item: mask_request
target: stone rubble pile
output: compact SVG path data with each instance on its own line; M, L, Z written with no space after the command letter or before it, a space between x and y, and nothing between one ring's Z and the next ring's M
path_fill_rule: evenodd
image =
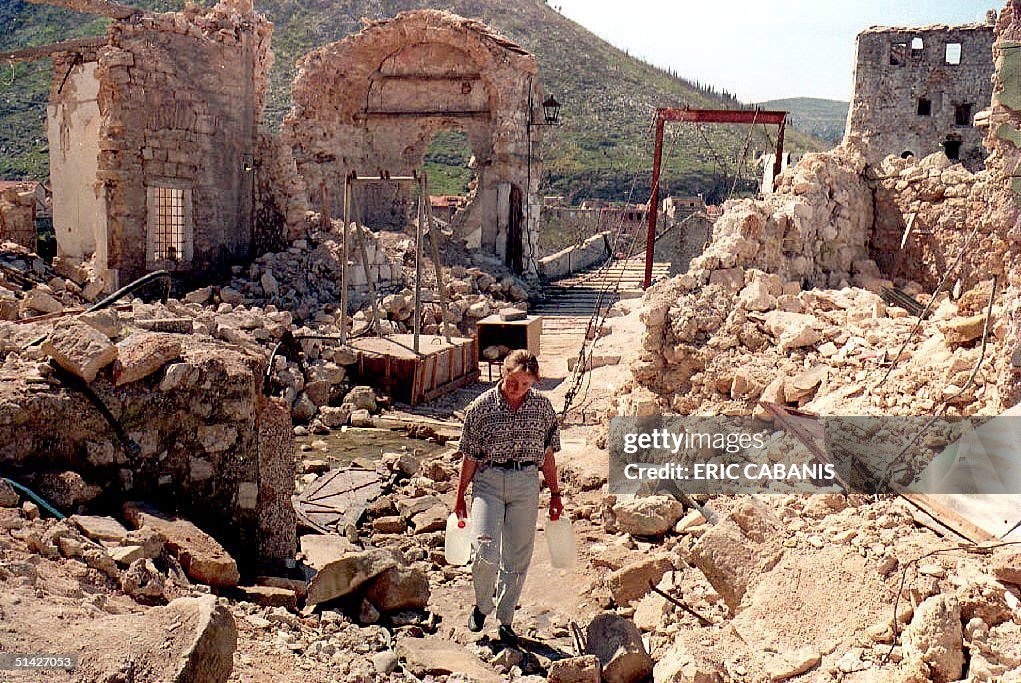
M822 493L814 496L718 497L703 501L705 508L687 510L671 496L605 496L602 503L578 511L604 530L584 536L593 543L581 546L590 563L604 573L590 585L590 598L616 617L627 619L641 636L633 648L614 644L606 654L595 648L606 681L608 669L618 671L613 680L636 682L650 674L657 683L746 680L785 681L809 673L809 680L891 680L902 681L1007 680L1021 673L1021 601L1021 553L1012 545L973 554L914 525L911 511L903 501ZM688 609L682 608L661 594L671 595ZM965 651L974 657L964 669ZM893 602L901 591L896 613Z
M863 165L853 145L810 156L783 176L779 192L763 201L745 200L730 203L715 227L713 241L687 272L649 289L641 317L647 327L641 352L633 363L632 394L621 399L618 414L671 411L682 414L753 414L760 400L789 405L820 414L926 414L949 402L949 414L992 414L1010 404L1001 380L1008 367L1009 321L1016 306L1017 290L1000 282L987 335L984 331L991 282L966 269L957 287L946 286L931 303L930 288L907 278L888 279L866 252L872 220L871 191L862 176ZM945 228L960 216L958 204L983 183L961 167L939 162L934 155L913 166L892 157L885 162L885 189L895 191L904 211L931 219L926 198L943 199ZM879 294L895 285L932 311L922 323L902 308L885 303ZM897 354L901 354L887 382L880 382ZM924 281L928 273L916 266L912 272Z

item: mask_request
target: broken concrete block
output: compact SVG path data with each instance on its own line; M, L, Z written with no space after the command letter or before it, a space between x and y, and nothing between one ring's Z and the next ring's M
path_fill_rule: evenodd
M788 403L796 403L813 395L821 384L825 381L828 375L828 369L824 366L819 366L800 373L784 384L784 400Z
M356 386L349 391L342 403L347 404L351 404L355 410L364 410L372 412L377 410L377 404L374 390L368 386Z
M671 562L667 557L657 557L644 559L627 565L618 570L613 572L607 577L606 584L614 598L614 602L620 606L625 606L632 601L640 598L650 592L650 586L654 586L659 583L664 574L674 568Z
M962 631L960 606L956 597L944 593L927 598L915 610L911 623L905 628L902 640L905 660L918 657L928 666L929 680L940 683L960 680L964 663L962 647Z
M364 583L388 570L396 567L400 564L398 556L388 549L379 548L346 555L327 564L310 581L306 598L306 605L313 605L350 594Z
M420 534L442 530L445 526L449 513L446 505L440 504L430 508L413 516L411 522L415 534Z
M112 309L104 309L83 314L76 316L78 321L90 325L95 328L107 337L111 339L120 335L122 328L122 324L116 311Z
M760 280L755 280L744 287L741 291L738 297L738 303L743 309L754 311L769 311L776 307L777 301L776 295L770 292L765 283Z
M58 313L63 311L63 304L58 300L38 287L31 290L27 293L22 301L22 310L34 314L45 314Z
M295 591L287 588L258 585L253 586L239 586L238 588L243 600L265 607L281 607L293 611L297 610L297 595Z
M774 566L782 554L775 539L775 534L767 537L760 526L769 527L765 522L760 525L753 522L750 515L742 516L743 525L738 522L733 514L707 530L692 549L688 558L703 574L732 611L737 609L745 593L753 581Z
M430 596L430 590L428 576L420 570L409 567L395 567L385 571L371 581L363 595L381 612L386 613L406 609L423 609L427 606Z
M166 540L166 546L179 560L188 577L198 582L217 587L231 587L237 585L240 577L236 562L218 542L189 521L182 519L170 519L139 503L129 502L124 504L124 514L129 523L137 527L147 526L159 532Z
M114 383L119 386L145 378L169 363L180 358L182 349L180 340L171 336L157 333L144 333L133 335L118 345L118 357L114 364Z
M578 657L572 657L555 661L550 664L547 681L550 683L600 683L601 677L601 668L598 657L590 654Z
M397 510L402 518L409 519L420 513L444 504L437 496L421 496L414 498L399 498L396 503Z
M138 545L129 545L110 548L108 552L111 557L118 565L125 566L129 566L137 560L146 559L145 547Z
M322 406L319 410L319 416L324 425L332 429L338 428L346 424L350 419L352 411L350 405L343 405L339 407Z
M507 307L499 310L500 318L505 321L518 321L527 319L527 311L511 307Z
M981 314L965 318L956 318L949 321L938 323L938 327L943 334L946 344L951 347L967 344L982 337L985 323L985 314Z
M237 646L237 630L235 621L228 608L218 604L215 595L204 595L196 598L178 598L167 605L167 610L189 627L189 634L195 633L189 645L175 663L177 675L167 680L184 681L207 681L211 683L225 683L232 672L234 652Z
M374 532L385 534L403 534L407 529L407 524L405 520L398 516L384 516L376 519L372 521L372 527Z
M684 508L680 502L671 496L658 495L656 496L640 496L630 501L618 502L613 507L618 529L632 535L647 536L654 536L663 534L670 530L683 514Z
M320 570L341 557L359 550L347 538L334 534L305 534L299 540L301 553L303 554L305 563L314 569Z
M208 286L191 291L185 295L183 301L187 303L204 304L208 301L212 294L212 288Z
M601 664L602 672L602 680L606 683L635 683L651 675L653 671L653 661L645 647L638 629L628 618L612 613L603 613L594 618L586 630L586 654L595 655Z
M779 310L774 310L767 313L765 317L765 326L767 330L778 342L782 349L786 349L810 346L821 340L822 336L818 329L821 325L818 319L813 316L805 314Z
M121 543L126 539L128 531L122 524L112 517L102 516L72 515L69 520L76 524L86 536L96 541L107 541Z
M185 317L174 317L170 318L163 318L136 320L135 324L139 327L155 333L190 334L194 333L194 319Z
M698 510L692 510L678 521L674 527L674 532L679 534L688 532L695 527L701 526L707 522L705 516Z
M656 683L722 683L730 678L721 664L695 655L684 641L678 640L672 647L661 655L656 661L652 680Z
M92 326L72 320L65 320L57 324L51 334L42 345L42 350L64 369L88 382L92 382L100 370L116 360L119 350L107 337Z

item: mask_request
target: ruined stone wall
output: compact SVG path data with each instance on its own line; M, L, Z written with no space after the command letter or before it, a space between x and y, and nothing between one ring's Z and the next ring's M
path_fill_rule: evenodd
M478 190L459 227L468 244L503 258L507 253L511 187L521 192L523 271L537 273L538 245L538 184L541 165L532 157L539 144L540 128L529 128L529 100L536 109L542 100L536 58L479 23L440 11L403 12L393 19L374 22L358 34L312 52L300 61L300 72L292 87L294 108L284 121L283 137L292 144L297 167L312 194L324 183L331 191L334 215L341 216L343 179L352 171L371 177L381 170L406 176L421 166L425 151L437 131L448 129L465 131L477 162ZM356 188L357 220L370 227L404 227L413 208L408 190L383 183Z
M113 23L109 31L109 45L99 51L95 75L99 82L98 102L101 118L96 192L106 200L109 278L123 283L157 268L186 271L203 270L249 256L251 246L257 123L262 110L271 55L269 48L271 24L252 11L250 2L230 0L208 11L193 5L185 12L142 16L138 21ZM148 227L154 209L153 186L184 191L185 234L177 259L155 259ZM55 73L53 98L59 100L62 73Z
M947 140L960 142L959 157L972 171L981 168L985 153L982 144L982 131L973 126L974 115L989 105L991 92L993 26L989 24L969 24L960 26L931 26L912 28L872 27L859 34L852 101L848 117L847 135L861 137L869 164L877 165L885 156L909 153L920 158L942 149ZM960 45L959 64L948 63L948 45ZM950 48L949 59L954 60L954 48Z
M309 228L309 211L307 189L296 169L291 151L277 136L263 133L258 136L256 168L256 200L255 233L253 239L253 253L282 250L287 243L303 237Z
M1017 169L1021 166L1021 82L1018 77L1021 72L1021 1L1008 0L1000 14L996 27L997 39L994 48L995 69L992 104L986 146L992 151L987 168L1000 179L997 195L990 198L989 210L1000 215L998 222L1014 260L1014 266L1008 269L1007 278L1009 284L1016 288L1021 288L1021 267L1018 263L1021 245L1021 175ZM1005 405L1014 405L1021 402L1021 297L1006 298L1005 323L1007 330L1007 352L1000 369L1001 392L1006 396Z
M102 370L90 386L141 449L137 454L127 454L110 427L84 395L57 383L47 371L41 375L27 353L18 357L20 343L41 332L37 325L5 329L3 336L11 346L0 345L0 356L7 356L0 370L0 470L16 476L73 469L87 481L102 485L101 499L116 507L123 500L145 499L167 511L178 511L215 536L243 563L293 557L295 537L293 511L290 507L294 473L294 448L288 407L261 396L265 359L242 349L204 337L165 334L160 342L147 341L150 349L176 339L181 351L176 359L147 377L118 386L114 375ZM107 330L119 346L125 364L129 363L125 349L133 338L123 320L109 310L92 316L89 322ZM67 323L67 334L81 338L100 334L90 324Z
M24 186L7 188L0 192L0 242L11 241L33 251L36 247L36 235L35 214L36 200L34 189L30 183Z

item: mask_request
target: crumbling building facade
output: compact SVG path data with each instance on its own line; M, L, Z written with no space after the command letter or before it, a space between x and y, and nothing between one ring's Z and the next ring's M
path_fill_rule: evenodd
M94 47L57 55L48 115L51 173L54 189L54 225L60 258L74 262L92 259L94 271L109 290L156 269L195 273L252 256L257 137L270 61L271 23L255 13L250 0L226 0L210 10L194 7L183 13L123 15Z
M987 23L955 26L939 25L920 27L872 27L858 34L852 101L848 116L847 135L860 137L869 164L876 165L887 155L924 157L939 150L974 171L981 167L985 156L982 140L984 133L974 125L975 115L989 106L991 95L993 24Z
M538 186L541 168L536 156L541 128L531 125L543 115L533 110L542 99L536 57L482 24L437 9L399 13L395 18L373 22L358 34L315 50L300 61L300 72L292 87L294 110L285 118L282 136L292 147L297 168L308 185L312 205L318 205L319 187L330 187L334 216L342 212L342 189L348 173L374 177L380 171L404 177L421 167L427 147L439 130L458 130L466 133L476 161L477 189L458 230L469 246L498 258L518 273L537 274L539 209ZM355 218L369 226L403 228L408 220L408 195L391 184L383 182L357 188Z

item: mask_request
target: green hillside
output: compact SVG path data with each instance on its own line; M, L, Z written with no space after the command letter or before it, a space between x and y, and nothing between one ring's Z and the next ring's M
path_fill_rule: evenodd
M657 106L689 106L699 108L740 107L734 99L686 81L625 54L538 0L256 0L256 6L276 24L273 42L275 57L265 123L274 129L290 107L289 86L295 74L295 60L313 48L361 29L361 19L393 16L397 11L433 7L480 19L538 55L545 92L555 94L562 104L562 126L544 129L545 138L537 152L545 159L543 193L566 195L574 201L595 197L641 202L647 200L651 163L651 121ZM710 200L720 199L729 189L740 151L749 161L756 151L771 147L776 131L735 126L696 126L673 124L668 128L663 183L668 193L705 193ZM46 172L46 143L43 126L50 68L46 60L0 74L0 177L43 177ZM58 9L13 0L0 7L0 51L101 32L104 21ZM460 192L467 174L462 165L466 150L456 136L446 136L430 149L427 168L434 179L432 192ZM823 142L794 130L787 135L788 148L798 152L825 148ZM183 6L183 0L138 0L137 6L165 11ZM738 187L754 187L749 181Z
M790 98L763 102L758 105L764 109L777 109L789 111L791 123L800 130L810 134L826 142L834 145L840 142L843 137L849 108L849 102L815 98Z

